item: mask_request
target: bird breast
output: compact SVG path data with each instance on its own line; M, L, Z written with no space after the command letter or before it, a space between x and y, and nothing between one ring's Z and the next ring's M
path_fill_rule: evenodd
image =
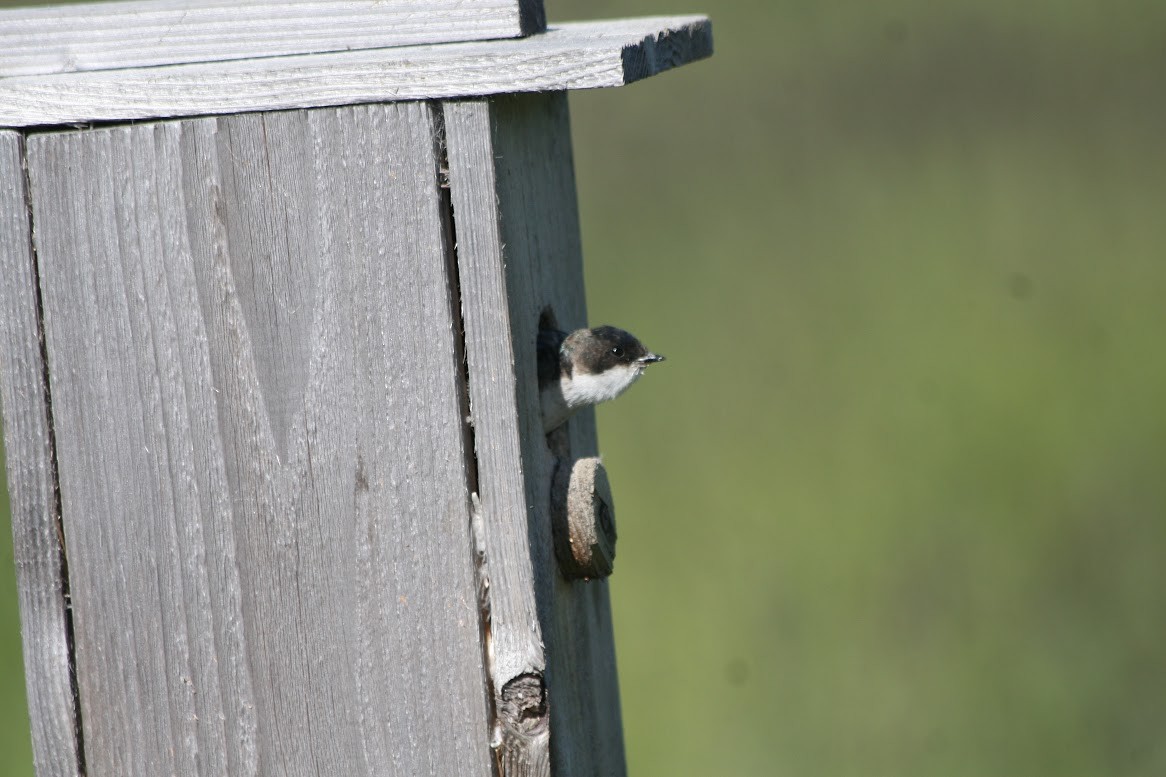
M618 365L598 373L585 373L578 371L570 378L564 377L561 382L561 389L567 407L574 408L596 404L616 398L630 387L643 374L643 365Z

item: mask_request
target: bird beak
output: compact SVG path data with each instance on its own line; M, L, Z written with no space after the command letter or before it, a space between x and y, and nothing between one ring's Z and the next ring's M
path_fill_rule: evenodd
M649 353L648 354L637 359L638 362L645 365L653 363L660 362L665 360L665 356Z

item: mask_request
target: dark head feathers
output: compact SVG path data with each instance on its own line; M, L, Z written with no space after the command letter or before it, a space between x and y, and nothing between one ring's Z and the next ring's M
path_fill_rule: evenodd
M589 329L579 329L568 334L557 330L541 329L538 336L538 369L540 386L557 379L562 374L571 375L575 369L589 373L600 373L619 365L647 364L664 360L662 356L652 353L634 336L627 331L614 327L605 325Z
M578 330L570 334L563 343L561 357L573 363L577 369L591 373L600 373L617 366L644 365L664 360L662 356L651 353L635 336L624 330L610 326L601 326L596 328Z

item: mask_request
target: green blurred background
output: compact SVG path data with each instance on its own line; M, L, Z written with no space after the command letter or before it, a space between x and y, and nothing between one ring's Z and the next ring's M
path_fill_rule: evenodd
M715 19L716 56L630 88L571 97L592 321L625 326L670 358L624 398L598 411L602 445L618 505L620 549L612 585L630 772L634 777L732 775L937 777L1166 775L1166 105L1166 5L1161 2L848 0L698 0L548 0L552 20L706 11ZM0 541L0 775L31 776L10 537L5 524Z

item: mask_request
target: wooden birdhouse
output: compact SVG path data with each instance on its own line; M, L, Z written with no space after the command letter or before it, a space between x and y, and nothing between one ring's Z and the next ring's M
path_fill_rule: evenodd
M535 347L539 327L587 324L566 91L624 84L711 54L710 23L700 16L546 25L540 0L136 0L0 11L0 383L34 751L38 776L623 775L625 768L608 592L615 524L590 412L575 416L557 441L547 439L540 422Z

